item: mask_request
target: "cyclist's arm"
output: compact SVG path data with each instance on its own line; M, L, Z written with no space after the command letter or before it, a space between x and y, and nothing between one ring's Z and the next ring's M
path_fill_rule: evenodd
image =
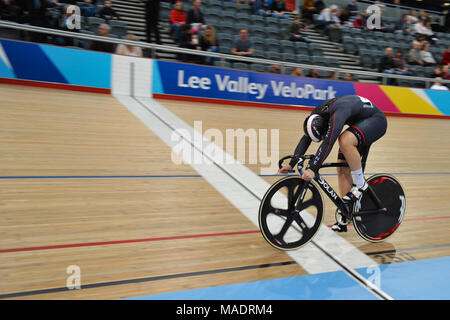
M327 132L324 138L322 143L318 149L316 155L309 163L307 168L308 168L316 172L320 167L331 151L334 144L338 138L347 118L347 112L334 112L330 117L328 124Z
M306 135L304 135L300 140L294 152L294 156L291 160L289 164L293 169L295 165L296 165L300 157L300 156L304 155L306 151L310 145L312 140L311 139L311 138Z

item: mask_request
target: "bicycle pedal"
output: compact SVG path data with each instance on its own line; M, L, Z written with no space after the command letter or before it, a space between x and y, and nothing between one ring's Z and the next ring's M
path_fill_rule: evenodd
M350 221L350 219L346 216L338 209L337 209L335 213L335 217L338 224L342 226L346 226Z
M347 232L347 225L340 225L339 223L335 223L331 228L333 231L338 232Z

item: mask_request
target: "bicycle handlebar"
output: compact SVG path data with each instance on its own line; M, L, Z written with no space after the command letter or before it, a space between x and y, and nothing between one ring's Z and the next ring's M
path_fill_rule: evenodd
M313 159L316 155L302 155L304 156L300 156L298 161L297 164L298 171L301 172L302 167L305 160L309 160ZM319 168L332 167L348 167L348 163L323 163L321 167ZM288 155L280 159L278 165L280 169L282 168L282 164L285 160L294 158L296 156L292 155ZM292 173L296 171L295 170L293 169L288 172Z

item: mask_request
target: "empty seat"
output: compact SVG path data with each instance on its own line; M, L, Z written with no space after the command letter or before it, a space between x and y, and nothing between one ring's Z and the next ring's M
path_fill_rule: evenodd
M289 53L294 54L296 53L296 48L293 43L292 41L287 40L284 40L280 41L280 46L281 52L285 53Z

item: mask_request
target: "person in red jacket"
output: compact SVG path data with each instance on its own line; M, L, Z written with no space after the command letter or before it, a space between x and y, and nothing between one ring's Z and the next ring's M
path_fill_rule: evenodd
M444 64L445 65L450 64L450 48L448 49L443 53L442 60L442 64Z
M353 23L355 28L362 29L364 29L365 25L364 19L362 18L361 14L358 14L356 18L354 19Z
M186 14L183 8L183 4L180 0L179 2L176 2L173 10L171 10L170 14L171 34L172 34L175 41L178 42L180 38L180 34L181 26L185 24L186 24Z

